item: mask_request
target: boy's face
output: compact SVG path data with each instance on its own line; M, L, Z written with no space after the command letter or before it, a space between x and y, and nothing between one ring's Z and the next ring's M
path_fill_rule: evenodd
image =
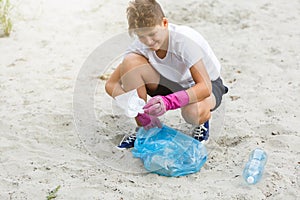
M163 50L167 50L168 32L168 23L163 21L162 24L163 25L157 25L154 27L148 28L144 28L135 32L141 42L150 48L151 50L156 51L160 49Z

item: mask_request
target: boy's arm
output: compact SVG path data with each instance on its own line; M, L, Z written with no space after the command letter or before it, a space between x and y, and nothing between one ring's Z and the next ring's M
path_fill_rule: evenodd
M105 89L108 94L113 98L117 96L125 93L125 92L121 85L120 67L121 64L120 64L111 75L109 79L107 81L105 85Z
M203 60L200 60L194 64L190 69L191 74L195 83L195 85L185 91L188 93L189 99L189 103L193 103L201 101L210 96L212 89L211 81L203 62L201 61Z

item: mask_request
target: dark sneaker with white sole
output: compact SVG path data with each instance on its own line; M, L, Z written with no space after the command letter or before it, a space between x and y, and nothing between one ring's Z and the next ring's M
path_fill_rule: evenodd
M121 150L126 149L128 149L134 147L134 143L136 139L136 133L138 132L139 128L140 127L136 127L135 131L136 132L130 135L125 135L118 146L116 147Z
M192 136L197 140L202 143L206 143L208 142L209 134L209 121L206 121L205 123L195 127L192 133Z

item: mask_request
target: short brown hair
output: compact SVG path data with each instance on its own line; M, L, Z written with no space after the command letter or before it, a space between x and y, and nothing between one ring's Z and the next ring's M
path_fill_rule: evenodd
M136 29L141 28L153 27L162 23L162 20L165 16L161 7L159 3L155 0L133 0L129 2L129 5L127 9L128 29L130 35L134 34Z

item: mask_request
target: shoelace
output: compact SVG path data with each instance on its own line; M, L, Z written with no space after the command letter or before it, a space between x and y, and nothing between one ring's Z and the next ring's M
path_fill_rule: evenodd
M203 133L208 130L207 129L204 125L203 125L202 125L195 127L195 128L193 132L194 133L194 137L201 138L199 137L204 137Z
M132 135L131 135L124 141L122 141L129 144L136 139L136 135L134 134Z

